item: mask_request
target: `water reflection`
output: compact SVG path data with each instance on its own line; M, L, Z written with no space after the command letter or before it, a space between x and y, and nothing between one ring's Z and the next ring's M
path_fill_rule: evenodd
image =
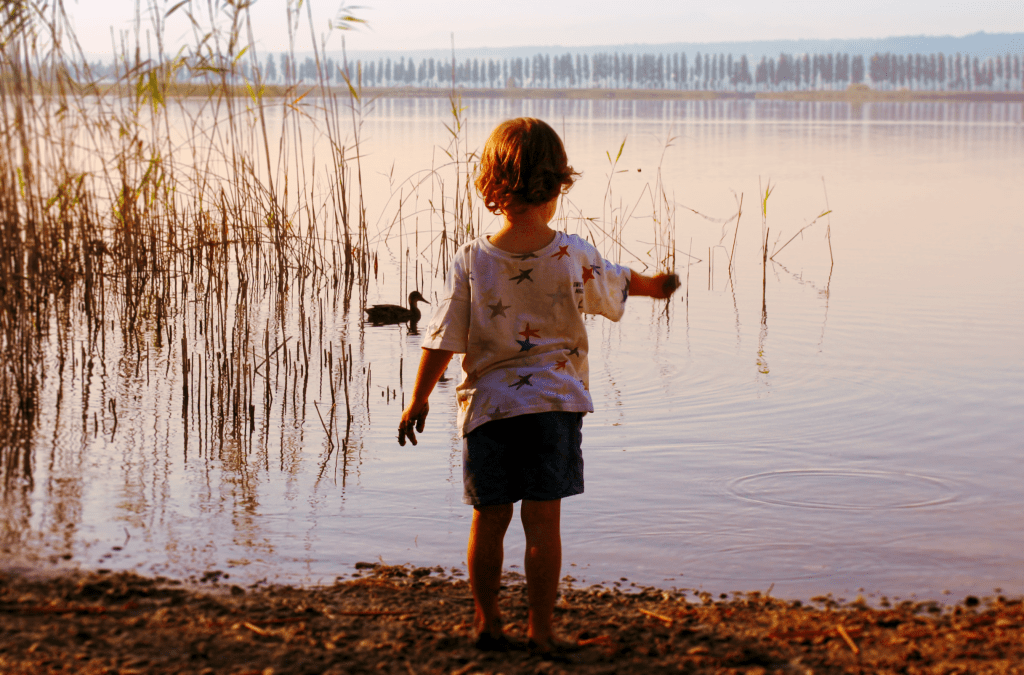
M730 98L705 100L621 100L513 99L462 99L470 118L490 120L526 116L555 120L567 119L593 122L634 120L641 121L714 123L787 122L859 123L878 122L951 124L958 123L1008 125L1021 124L1024 119L1024 103L999 101L876 101L859 103L836 101L800 101L771 99ZM451 103L446 99L417 99L379 99L367 113L367 119L443 119L450 115Z
M915 180L892 186L889 170L932 184L945 178L934 163L905 161L920 140L979 150L977 163L956 167L956 181L980 172L995 194L1015 196L1010 148L1020 146L1020 104L849 104L764 101L466 101L471 120L535 114L579 126L575 133L614 147L642 121L706 123L714 132L688 143L665 167L680 171L667 184L720 218L680 217L647 261L664 261L666 246L686 261L686 291L670 304L632 303L622 324L595 323L592 336L597 414L587 420L588 491L573 512L579 531L567 549L598 577L610 571L653 583L682 564L690 580L788 578L832 584L836 573L858 575L894 559L923 557L913 532L959 532L967 508L986 542L972 550L1001 576L1019 560L1020 535L1003 531L1022 509L1013 491L1021 469L1010 461L1021 375L1004 336L1007 308L976 302L1019 241L1016 223L996 198L970 205L1003 242L984 263L963 261L963 278L949 279L950 266L915 263L965 254L954 237L902 233L920 223L940 227L950 208L918 192ZM457 364L439 387L429 435L418 450L398 450L392 431L411 384L420 344L416 325L367 326L362 309L418 287L432 303L444 280L435 244L452 230L413 221L422 211L395 220L404 237L370 241L381 261L380 280L296 276L283 286L273 276L239 275L230 259L209 260L166 280L170 321L160 324L137 306L134 330L118 330L115 292L60 304L45 351L40 414L3 426L3 547L48 556L71 555L84 566L132 567L183 575L231 565L233 578L328 579L359 558L458 564L464 547L459 461L461 448L452 403ZM737 221L723 175L740 156L768 164L789 149L793 134L804 140L764 230ZM844 262L836 269L821 237L795 240L784 264L770 259L770 240L793 237L820 203L818 168L838 153L845 162L865 162L873 150L879 159L836 178ZM449 114L447 101L377 100L366 121L390 126L403 144ZM635 203L664 148L630 158L645 174L623 177L622 202ZM651 219L636 219L618 233L639 256L652 249ZM949 348L938 337L955 335L970 320L986 350ZM382 143L366 175L388 171L391 157L417 150ZM872 523L856 519L861 505L894 505ZM1014 299L1021 282L1010 276L998 284ZM840 555L835 545L838 528L851 535ZM601 183L605 165L580 165ZM984 457L963 461L962 447L977 448ZM977 482L950 479L977 471ZM878 263L878 249L899 254ZM927 460L929 475L912 470ZM74 308L95 302L92 314Z
M950 503L958 498L958 491L950 480L918 474L879 471L849 470L801 469L803 470L776 471L742 477L730 482L730 490L740 498L763 503L807 508L875 511L928 508Z

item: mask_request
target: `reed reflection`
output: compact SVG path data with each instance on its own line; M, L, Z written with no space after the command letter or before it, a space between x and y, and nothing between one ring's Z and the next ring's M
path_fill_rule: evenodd
M713 141L724 139L728 126L792 122L808 138L817 124L934 123L934 134L960 138L971 123L993 125L992 136L1012 139L1022 111L1017 103L851 103L728 99L675 101L386 99L354 107L329 95L298 109L257 101L251 111L215 94L209 102L114 98L85 102L66 92L69 113L93 120L130 120L123 134L99 125L91 142L80 126L52 127L55 107L30 106L27 92L7 89L15 107L0 110L7 127L25 132L0 159L0 336L4 353L0 370L0 465L3 471L4 547L42 538L61 555L83 549L82 527L111 529L84 516L91 506L110 519L184 551L188 536L165 524L182 512L230 527L213 533L256 551L280 551L261 524L304 490L341 493L388 470L379 429L394 428L385 418L404 406L403 358L418 351L417 327L368 327L361 319L369 305L417 291L432 301L453 251L487 228L468 184L475 150L470 129L480 118L534 115L581 124L614 119L616 137L605 162L586 167L597 198L562 201L557 223L592 240L610 260L632 259L663 271L687 267L684 317L688 349L690 324L707 326L707 315L690 315L691 291L703 293L703 265L707 264L709 307L728 285L731 320L738 351L744 334L745 276L755 276L754 227L741 233L743 194L723 215L691 207L692 189L663 175L664 157L700 124ZM371 177L386 174L394 157L373 164L357 130L375 121L408 140L448 124L448 134L413 176L387 174L385 188L371 193ZM812 256L793 252L808 225L772 224L773 248L763 203L760 307L755 368L762 391L770 387L768 353L778 354L779 340L768 345L767 265L803 284L802 272L792 272L775 255ZM667 304L650 316L656 359L671 349L672 306ZM660 154L628 155L638 143L636 129L657 129ZM607 378L613 401L633 372ZM832 277L816 295L824 301L823 343ZM222 120L209 112L219 104L230 110ZM449 470L457 474L458 452L451 451ZM663 360L651 375L672 373ZM339 119L353 119L353 129L339 127Z
M692 100L599 99L590 100L524 99L468 99L463 102L469 116L486 120L528 116L556 119L624 120L707 123L783 122L864 123L868 122L1020 124L1024 118L1024 103L1012 100L966 101L947 100L929 101L866 101L862 102L805 100L756 99L752 98L715 98ZM444 119L450 112L450 102L443 98L425 99L384 99L365 111L366 119L399 119L407 117Z

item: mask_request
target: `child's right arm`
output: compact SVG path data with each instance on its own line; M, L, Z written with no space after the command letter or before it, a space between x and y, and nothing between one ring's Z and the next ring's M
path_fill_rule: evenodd
M649 277L631 270L629 294L637 296L647 296L659 299L668 299L680 285L678 275L667 273L660 274Z
M454 352L450 351L424 348L418 370L411 400L402 415L399 427L398 441L401 446L405 445L406 436L415 445L417 444L416 433L422 433L429 409L428 398L453 357Z

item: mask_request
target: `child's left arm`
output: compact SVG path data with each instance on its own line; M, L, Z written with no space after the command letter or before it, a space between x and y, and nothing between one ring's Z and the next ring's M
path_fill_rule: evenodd
M428 398L454 355L453 351L423 348L422 354L410 402L404 411L400 422L398 440L400 445L404 446L407 437L415 446L417 444L416 433L422 433L424 428L427 415L429 411Z
M668 299L680 285L678 275L667 273L659 274L652 276L646 276L631 270L629 294L636 296L647 296L659 299Z

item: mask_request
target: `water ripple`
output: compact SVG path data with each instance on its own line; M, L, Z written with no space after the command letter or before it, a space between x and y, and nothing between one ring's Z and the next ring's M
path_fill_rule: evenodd
M801 469L768 472L745 476L732 481L729 486L730 493L741 499L768 504L818 509L861 510L875 511L931 507L954 502L959 498L959 491L951 481L931 476L899 472L837 469Z

